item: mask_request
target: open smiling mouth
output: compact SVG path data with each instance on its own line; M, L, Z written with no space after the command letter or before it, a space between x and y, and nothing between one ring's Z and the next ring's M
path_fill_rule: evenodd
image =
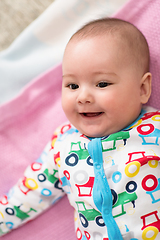
M89 112L87 113L80 113L80 115L82 115L84 117L88 117L89 118L93 117L97 117L103 114L103 112Z

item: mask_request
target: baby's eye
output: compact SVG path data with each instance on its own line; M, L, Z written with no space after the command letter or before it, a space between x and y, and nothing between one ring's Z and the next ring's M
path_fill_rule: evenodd
M111 84L107 83L108 82L99 82L97 85L97 87L102 88L104 88Z
M69 88L74 90L80 87L76 84L70 84L66 87L70 87Z

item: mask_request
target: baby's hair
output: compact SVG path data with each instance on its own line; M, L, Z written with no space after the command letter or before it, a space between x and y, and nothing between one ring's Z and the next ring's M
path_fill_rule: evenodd
M85 25L78 30L71 38L69 42L73 39L75 39L79 40L98 36L103 35L111 34L111 36L113 36L122 40L122 41L125 45L127 50L129 49L129 54L134 57L134 60L137 66L141 68L143 70L143 74L149 71L149 66L150 58L149 49L147 41L145 37L139 29L138 29L132 24L126 21L120 19L114 18L101 18L103 19L98 19L90 22Z

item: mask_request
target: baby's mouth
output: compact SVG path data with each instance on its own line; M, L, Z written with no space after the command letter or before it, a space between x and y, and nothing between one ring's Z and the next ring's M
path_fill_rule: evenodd
M102 112L89 112L85 113L80 113L82 116L90 118L88 117L92 118L90 117L96 117L101 115L102 114L104 113Z

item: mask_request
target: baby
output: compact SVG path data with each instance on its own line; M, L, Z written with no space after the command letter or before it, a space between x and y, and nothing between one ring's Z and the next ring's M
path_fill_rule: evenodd
M148 102L151 92L151 74L149 70L149 50L147 42L142 33L130 23L118 19L110 18L91 21L74 34L67 45L64 55L63 62L62 107L69 121L56 129L51 142L46 147L40 158L25 170L24 176L0 201L0 236L36 217L67 193L70 204L75 208L75 226L77 240L142 240L152 240L160 238L160 221L159 217L160 201L160 167L159 163L160 157L159 139L160 135L160 112L150 107L142 107Z

